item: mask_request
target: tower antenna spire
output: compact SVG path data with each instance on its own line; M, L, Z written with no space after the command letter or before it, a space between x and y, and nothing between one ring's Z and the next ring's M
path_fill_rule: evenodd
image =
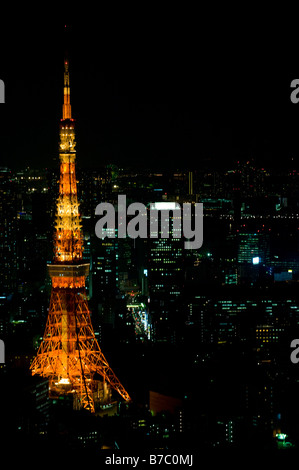
M63 120L67 119L71 119L71 114L70 93L70 87L69 66L69 61L67 57L67 55L64 60L64 94L63 111L62 116L63 114Z

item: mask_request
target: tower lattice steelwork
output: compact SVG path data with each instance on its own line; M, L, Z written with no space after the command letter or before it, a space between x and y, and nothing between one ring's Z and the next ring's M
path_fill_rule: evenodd
M48 265L49 272L52 282L52 289L48 316L43 339L36 355L30 367L32 375L36 374L49 378L49 391L50 397L68 394L73 394L75 409L85 408L95 412L95 399L99 398L104 402L112 388L116 390L124 400L130 401L130 397L113 372L101 350L93 330L87 298L85 291L85 279L89 272L89 264L85 264L82 259L83 247L83 240L77 195L77 184L75 170L76 145L75 140L74 120L71 115L69 72L69 62L65 59L64 68L64 92L63 115L60 124L60 171L59 194L57 202L56 218L54 238L54 259L52 264ZM102 381L95 380L95 374L101 374Z

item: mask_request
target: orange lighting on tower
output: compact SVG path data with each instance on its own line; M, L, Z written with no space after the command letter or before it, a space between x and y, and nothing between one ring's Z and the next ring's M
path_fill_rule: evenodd
M95 402L107 403L111 396L111 389L115 389L125 401L130 401L130 397L115 375L104 356L96 339L92 325L85 288L85 280L89 272L89 264L82 262L83 246L83 240L77 193L77 185L75 169L76 146L75 139L74 120L71 115L69 69L69 62L65 59L64 66L64 92L63 117L60 123L60 170L59 193L57 202L54 241L54 260L48 267L52 283L52 289L48 316L43 339L36 355L30 367L32 375L38 375L49 378L49 393L52 398L60 395L73 394L74 408L79 409L84 408L95 412ZM102 382L94 379L95 374L99 374L102 378Z

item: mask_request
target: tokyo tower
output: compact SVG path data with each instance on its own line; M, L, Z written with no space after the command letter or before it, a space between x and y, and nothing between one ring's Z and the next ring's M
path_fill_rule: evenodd
M93 330L87 298L85 291L85 280L89 272L89 264L84 263L82 258L83 250L83 239L77 194L77 184L75 170L76 147L75 139L74 120L71 114L69 68L69 61L64 60L64 99L60 129L60 142L59 146L60 168L59 194L57 202L54 238L54 256L53 263L49 264L48 268L52 283L52 287L49 310L44 335L36 356L33 360L30 367L32 375L40 375L49 379L49 396L53 398L60 395L73 394L74 409L86 409L95 413L95 404L97 400L101 403L107 403L111 395L111 389L115 389L125 401L130 401L130 397L110 367L101 350ZM101 375L102 381L95 379L95 374Z

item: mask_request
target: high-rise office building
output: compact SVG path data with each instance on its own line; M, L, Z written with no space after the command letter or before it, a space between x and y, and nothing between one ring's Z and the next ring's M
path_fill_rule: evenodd
M9 169L5 168L1 168L0 171L0 292L7 294L11 293L15 290L17 283L17 272L16 255L17 249L16 245L18 216L18 209L20 212L21 204L17 197L16 186Z
M257 264L261 263L266 265L269 263L270 253L268 236L265 233L256 231L247 233L249 232L239 232L237 236L238 248L238 263L251 264Z
M178 237L175 228L174 220L176 216L169 211L169 216L164 220L168 227L159 226L157 238L150 238L148 247L149 287L149 303L150 321L152 325L154 341L176 341L176 331L182 316L182 305L184 278L183 269L183 239ZM175 203L156 203L155 207L162 210L174 208ZM163 228L169 230L169 238L163 238L161 236Z

